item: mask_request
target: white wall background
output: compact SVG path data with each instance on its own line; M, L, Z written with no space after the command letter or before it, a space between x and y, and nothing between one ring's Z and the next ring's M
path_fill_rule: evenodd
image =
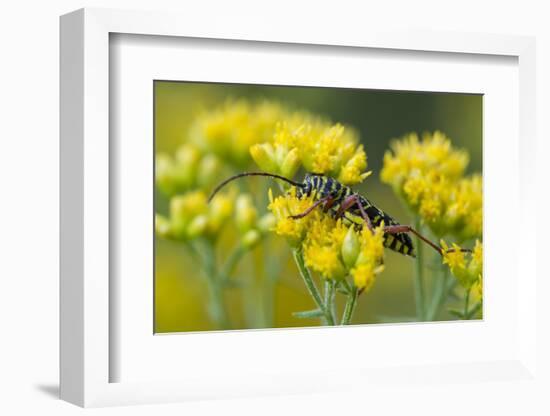
M0 179L2 195L0 206L0 414L76 414L83 410L57 400L58 352L58 94L59 79L58 16L83 6L165 10L176 10L203 16L205 23L213 13L225 15L244 13L254 18L280 20L283 30L286 24L300 24L307 32L307 22L312 19L326 21L327 32L338 29L339 25L366 25L383 22L404 27L430 27L434 29L536 35L538 54L538 98L539 172L536 178L541 194L538 217L544 221L548 204L548 174L550 95L550 32L548 28L549 12L545 10L545 1L478 1L464 0L452 2L419 0L367 1L295 1L272 0L268 2L135 0L86 1L53 0L49 1L14 0L2 4L0 11ZM373 397L367 391L360 397L343 394L206 402L93 410L95 414L110 415L158 413L162 414L319 414L443 414L448 415L485 414L549 414L550 404L542 405L543 392L501 383L480 391L467 385L433 386ZM539 262L541 267L548 242L540 236L550 235L548 223L542 222L539 234ZM549 331L541 326L540 335L545 341L539 358L548 371ZM539 301L539 307L547 324L550 307ZM544 282L537 288L543 301L550 285Z

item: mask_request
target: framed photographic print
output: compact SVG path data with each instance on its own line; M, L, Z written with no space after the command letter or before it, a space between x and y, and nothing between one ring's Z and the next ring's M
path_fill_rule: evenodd
M190 17L165 14L86 9L61 17L61 397L82 407L352 389L358 386L459 381L473 382L532 379L535 369L535 275L526 242L534 240L534 230L526 224L532 193L529 183L534 157L528 146L535 139L531 119L534 107L534 41L529 38L465 34L404 33L363 30L327 38L317 25L306 34L292 28L283 32L274 25L244 24L238 35L228 26L204 27ZM509 227L510 212L517 218L518 227ZM515 250L508 250L510 240L518 242Z

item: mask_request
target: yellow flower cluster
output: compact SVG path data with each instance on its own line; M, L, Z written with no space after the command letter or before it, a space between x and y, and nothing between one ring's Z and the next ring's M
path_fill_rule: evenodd
M374 233L367 228L357 232L353 223L337 219L317 208L303 218L293 219L288 217L302 213L312 205L313 201L308 197L297 198L294 187L287 194L274 198L270 190L270 208L276 220L273 229L278 235L285 237L291 246L295 249L303 251L305 261L307 266L318 273L325 279L334 279L339 280L350 276L355 286L361 290L368 290L374 282L375 276L383 271L383 257L384 253L383 238L383 225L375 229Z
M230 192L224 194L220 193L208 204L206 193L200 190L196 190L180 195L173 196L170 201L170 212L168 217L156 213L155 222L156 233L163 238L185 241L200 237L210 238L214 239L219 235L233 215L242 246L250 248L258 243L263 235L271 230L274 223L273 215L269 213L260 218L250 195Z
M479 175L465 177L464 173L469 160L468 153L453 148L449 139L442 133L437 131L432 134L425 134L421 141L415 133L408 134L403 139L393 142L390 151L386 152L380 178L383 182L391 185L394 190L407 204L412 211L421 217L423 221L437 235L441 237L448 234L455 236L460 241L480 237L482 233L482 181Z
M384 250L384 236L383 231L384 225L383 221L380 226L375 229L374 233L364 227L359 235L359 247L358 254L354 262L352 256L345 256L348 260L347 263L351 269L351 274L354 280L354 284L359 288L363 290L368 290L374 282L375 276L384 270L383 260ZM348 236L355 236L355 230L351 226L348 232ZM354 252L354 248L352 246L349 251ZM343 247L343 254L345 254L346 247ZM353 242L354 237L350 238Z
M367 156L363 148L359 143L358 135L352 128L337 124L332 124L320 118L314 118L304 113L292 115L289 120L278 124L273 138L269 141L252 146L250 152L257 165L265 171L289 177L293 176L302 164L306 171L323 174L336 178L341 182L347 185L354 185L364 180L371 172L364 172L367 167Z
M287 116L287 111L279 104L267 101L254 105L245 100L228 101L218 109L200 114L190 129L189 139L204 150L214 154L240 170L246 168L250 163L250 149L254 144L272 140L276 124Z
M452 273L463 287L468 290L475 287L481 298L482 292L483 258L483 251L481 242L477 240L472 253L462 252L457 244L453 244L450 249L443 239L441 242L443 250L443 263L447 265Z
M198 190L181 195L173 196L170 201L170 213L169 218L156 214L156 231L161 237L183 240L191 239L202 236L208 237L212 237L216 236L233 213L234 207L234 195L228 194L218 194L209 205L206 194L202 191Z
M348 185L358 184L371 173L366 171L367 165L367 156L358 139L358 134L354 129L338 124L332 124L327 120L303 111L292 111L278 103L266 101L254 105L245 100L229 101L221 107L212 111L206 112L199 116L190 129L189 140L205 152L209 152L240 170L247 168L250 164L252 158L261 169L267 172L292 177L302 165L306 171L329 175Z
M168 195L172 195L194 189L198 188L205 189L210 187L218 179L221 168L221 165L217 157L211 154L204 154L196 145L189 143L184 143L177 151L174 158L161 152L156 158L155 169L156 180L160 190Z
M302 245L305 261L307 266L316 271L325 279L334 279L338 280L346 277L346 268L341 253L343 242L347 232L347 228L341 220L336 220L328 215L318 214L311 222Z
M298 198L296 195L296 188L292 188L287 194L274 198L271 188L269 191L269 199L270 203L268 208L273 214L275 218L275 224L272 230L278 235L284 237L294 249L300 246L313 219L320 215L320 210L316 209L308 215L302 218L296 219L290 218L290 216L300 214L310 207L314 202L311 197Z

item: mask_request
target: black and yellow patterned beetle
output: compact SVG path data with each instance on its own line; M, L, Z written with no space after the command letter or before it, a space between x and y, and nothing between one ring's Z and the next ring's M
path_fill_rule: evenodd
M415 250L411 239L408 233L412 233L439 253L443 253L442 248L437 245L408 225L402 225L389 215L377 207L366 198L355 192L351 187L344 185L335 179L321 174L307 173L301 183L279 175L262 172L246 172L228 178L216 187L209 198L210 201L218 191L230 182L236 179L249 176L264 176L282 180L296 187L296 197L313 197L314 203L303 212L289 217L295 219L303 218L319 206L325 211L338 218L344 218L361 227L365 225L371 230L384 222L384 243L385 247L402 254L415 257ZM359 224L357 219L362 220Z

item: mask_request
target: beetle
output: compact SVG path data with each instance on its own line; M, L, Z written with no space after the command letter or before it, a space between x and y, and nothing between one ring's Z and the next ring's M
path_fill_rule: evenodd
M377 207L365 197L357 193L350 187L327 175L316 173L306 173L302 182L298 182L280 175L263 172L245 172L230 177L223 181L215 188L210 196L209 201L226 185L234 180L244 177L253 176L263 176L281 180L295 187L297 198L313 196L314 203L303 212L289 217L295 219L299 219L306 216L318 207L337 218L341 218L351 222L360 227L365 225L372 231L383 222L384 226L384 246L403 255L416 257L413 242L408 233L412 233L443 256L443 249L410 226L401 224L388 214ZM363 219L362 223L357 223L356 218ZM472 251L467 249L461 249L461 251Z

